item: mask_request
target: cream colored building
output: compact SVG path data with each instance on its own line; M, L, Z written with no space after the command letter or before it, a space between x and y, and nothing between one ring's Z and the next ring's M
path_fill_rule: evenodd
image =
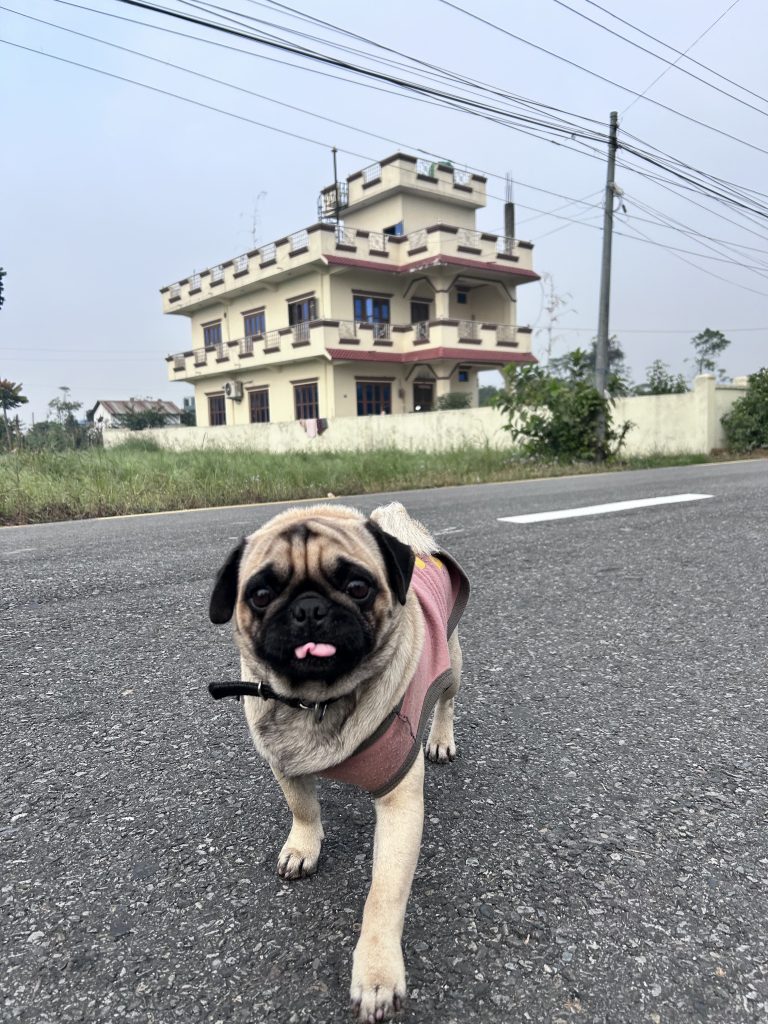
M531 266L532 244L476 230L475 214L486 202L485 179L441 163L432 163L399 153L321 191L318 223L161 289L165 312L190 317L192 336L191 350L167 357L169 379L193 383L198 426L303 420L313 432L319 419L433 410L442 396L452 392L466 392L477 406L477 371L533 361L530 328L516 326L516 288L538 278Z

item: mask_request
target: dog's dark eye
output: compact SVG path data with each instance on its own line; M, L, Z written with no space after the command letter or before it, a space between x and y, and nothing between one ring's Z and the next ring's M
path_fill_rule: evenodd
M363 601L369 596L371 589L368 583L362 580L351 580L346 586L345 590L348 595L356 601Z
M251 592L248 596L248 603L255 609L263 609L270 603L273 597L273 593L271 589L263 587Z

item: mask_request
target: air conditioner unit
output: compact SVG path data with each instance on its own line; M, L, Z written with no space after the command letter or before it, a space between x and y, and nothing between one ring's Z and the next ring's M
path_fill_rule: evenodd
M243 397L243 386L241 382L237 381L227 381L224 385L224 396L235 401L240 401Z

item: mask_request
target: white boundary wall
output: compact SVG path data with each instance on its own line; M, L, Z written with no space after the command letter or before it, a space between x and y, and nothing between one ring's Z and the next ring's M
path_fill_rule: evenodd
M328 429L321 435L310 439L298 421L227 427L166 428L143 431L139 436L156 440L163 447L178 450L209 448L244 449L277 452L300 451L363 451L388 448L431 452L468 445L500 448L512 446L510 434L503 429L504 418L494 408L473 409L402 415L336 418L328 421ZM693 390L685 394L634 397L617 400L613 422L631 421L634 425L627 438L623 453L629 455L644 455L658 453L705 453L725 445L720 419L746 391L742 386L716 386L714 376L704 375L695 378ZM126 430L104 431L104 445L110 447L137 435Z

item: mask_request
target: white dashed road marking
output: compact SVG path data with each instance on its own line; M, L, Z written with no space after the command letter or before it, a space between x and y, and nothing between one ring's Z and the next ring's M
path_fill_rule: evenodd
M650 498L616 502L598 505L505 517L500 517L498 521L523 524L587 516L654 506L708 499L714 496L706 494L681 494Z

